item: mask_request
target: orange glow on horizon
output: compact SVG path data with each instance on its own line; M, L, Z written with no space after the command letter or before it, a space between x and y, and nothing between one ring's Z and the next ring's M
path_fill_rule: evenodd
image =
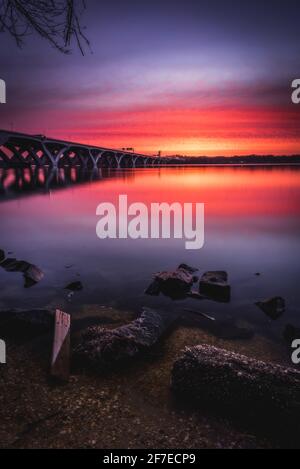
M21 129L30 133L41 133L41 129L45 126L43 133L50 137L63 139L103 147L119 149L126 147L134 147L136 152L147 154L156 154L160 150L164 155L209 156L223 156L259 154L287 155L300 153L300 107L293 106L277 107L272 106L224 107L209 107L200 109L188 108L170 108L155 106L148 108L136 110L132 109L99 111L93 110L84 110L75 112L67 110L59 111L52 109L48 111L44 122L40 115L34 115L30 121L30 129Z

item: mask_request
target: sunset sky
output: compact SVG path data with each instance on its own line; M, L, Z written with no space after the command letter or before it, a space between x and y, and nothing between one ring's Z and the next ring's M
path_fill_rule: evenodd
M300 1L279 1L194 0L176 1L117 1L103 2L88 0L86 12L82 20L91 43L92 53L87 50L83 58L76 49L68 56L60 54L40 38L30 37L22 50L18 49L11 38L1 33L0 77L7 81L7 104L0 107L0 128L31 133L41 133L49 136L114 148L131 147L142 153L155 153L159 150L166 154L207 155L260 154L287 154L300 153L300 105L291 104L291 83L294 78L300 78L300 37L299 33Z

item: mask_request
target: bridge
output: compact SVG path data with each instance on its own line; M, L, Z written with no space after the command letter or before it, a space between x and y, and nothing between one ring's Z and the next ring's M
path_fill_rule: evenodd
M42 135L31 135L4 130L0 130L0 166L7 168L19 166L35 166L39 167L48 166L55 168L67 166L80 166L86 168L95 168L99 167L118 168L150 167L170 164L171 160L165 157L153 156L149 156L137 153L88 145L72 142L48 138Z

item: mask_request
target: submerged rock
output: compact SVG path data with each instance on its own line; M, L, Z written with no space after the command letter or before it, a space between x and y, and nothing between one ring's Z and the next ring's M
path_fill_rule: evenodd
M285 311L285 300L281 297L274 297L269 299L255 303L262 311L272 319L275 320L282 316L282 315Z
M140 317L128 324L111 330L98 326L90 327L83 333L81 343L74 349L74 360L76 365L89 367L99 371L104 371L112 368L135 357L139 354L153 347L159 340L169 324L161 314L145 307Z
M200 280L199 289L200 294L204 295L213 300L223 302L230 302L231 288L228 282L228 276L227 272L223 271L210 271L205 273L204 273Z
M77 282L73 282L69 284L64 288L73 292L77 291L81 291L83 288L83 286L81 282L79 281L75 281Z
M249 328L243 327L239 327L238 325L229 323L223 321L221 322L216 322L215 327L211 329L211 332L217 337L224 340L249 340L253 338L254 334L254 330Z
M245 356L207 345L201 345L187 348L173 366L171 383L172 389L177 396L191 403L202 406L211 406L214 410L228 413L236 418L247 416L260 425L263 420L268 424L268 418L271 425L283 419L287 425L294 424L299 426L300 410L300 372L274 364L262 362Z
M172 271L166 271L155 274L154 280L144 293L152 295L158 295L160 292L169 297L173 299L182 299L186 297L196 280L193 274L197 270L185 264L181 264L176 270Z
M218 338L224 340L228 340L232 341L237 340L248 340L252 339L255 333L253 329L248 327L241 327L235 323L229 321L219 320L210 314L200 312L200 311L185 309L184 311L188 312L188 315L184 314L182 317L182 321L185 325L194 327L197 326L213 335Z

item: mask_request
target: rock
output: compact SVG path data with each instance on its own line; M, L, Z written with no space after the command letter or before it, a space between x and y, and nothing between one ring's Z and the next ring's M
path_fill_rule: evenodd
M0 263L2 263L4 261L5 257L5 252L4 251L0 249Z
M81 282L79 281L75 281L77 282L73 282L69 284L64 288L66 289L74 292L77 291L81 291L83 288L83 286Z
M146 291L146 293L154 295L161 293L173 299L182 299L186 297L192 286L195 281L193 274L196 270L184 264L182 264L174 271L168 271L156 273L154 277L154 282L150 285Z
M53 326L54 315L52 311L41 309L34 309L32 310L18 310L13 313L14 319L25 324L29 324L36 327L41 327L47 329Z
M32 264L31 264L24 274L25 282L25 288L29 288L33 286L42 280L44 276L44 274L41 269L40 269L36 266Z
M180 264L180 267L179 265L178 269L182 269L192 274L198 271L200 269L195 268L183 263L184 264Z
M210 271L205 273L204 273L200 280L199 289L200 294L207 296L210 299L221 302L230 302L231 288L228 282L228 276L227 272L223 271Z
M23 260L19 261L14 258L8 258L0 263L0 267L1 267L8 272L18 272L23 273L25 281L24 287L27 288L31 287L41 281L45 274L36 266Z
M300 413L300 372L295 370L269 363L265 363L245 356L207 345L199 345L185 350L180 358L174 363L171 383L172 389L176 396L198 406L210 407L216 411L228 414L235 418L246 417L260 426L265 423L281 428L279 424L283 421L285 425L299 425Z
M54 317L53 313L47 310L34 309L32 310L16 310L0 311L0 320L1 332L4 337L8 336L16 340L22 339L28 337L34 337L52 330L54 322Z
M145 295L146 294L153 296L158 296L160 293L161 292L160 283L158 280L154 280L148 287L145 291Z
M269 299L255 303L260 309L272 319L275 320L282 316L282 315L285 311L285 300L281 297L274 297Z
M82 335L82 342L74 349L74 360L76 365L83 366L100 371L110 370L111 368L121 364L135 357L141 353L150 349L156 344L170 323L162 314L148 308L144 308L140 317L128 324L111 330L102 327L96 326L88 328Z
M19 271L19 266L18 268L19 262L17 259L13 258L7 258L1 263L1 267L8 272L15 272Z
M298 328L290 324L286 325L283 335L286 341L290 346L294 340L299 339L300 339L300 328Z

